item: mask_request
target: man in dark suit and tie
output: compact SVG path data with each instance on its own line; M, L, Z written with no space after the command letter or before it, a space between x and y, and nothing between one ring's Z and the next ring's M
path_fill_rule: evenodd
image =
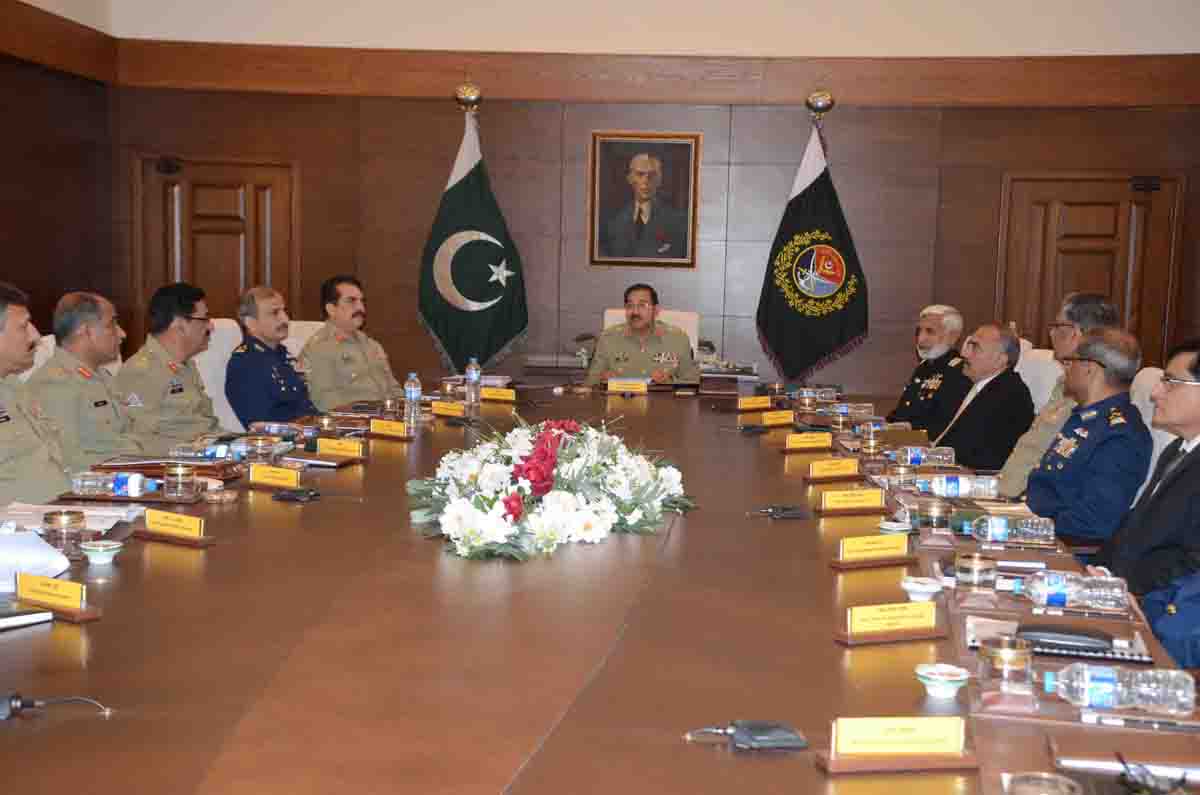
M1020 354L1019 340L1012 331L995 324L987 324L977 329L965 342L961 352L965 362L963 371L974 383L947 428L934 441L934 445L953 447L958 463L975 470L999 470L1009 456L1020 436L1028 430L1034 417L1032 398L1026 385L1014 369Z
M601 236L600 255L608 257L632 257L654 259L679 259L688 257L688 226L686 214L658 199L657 192L663 179L661 158L648 153L640 153L631 158L626 178L632 190L634 200L609 219Z
M1095 575L1111 574L1126 579L1131 592L1141 597L1146 617L1165 647L1182 667L1200 667L1200 452L1200 338L1194 338L1176 347L1170 355L1161 380L1152 393L1154 408L1152 425L1179 437L1164 449L1145 489L1114 535L1103 545L1088 573Z

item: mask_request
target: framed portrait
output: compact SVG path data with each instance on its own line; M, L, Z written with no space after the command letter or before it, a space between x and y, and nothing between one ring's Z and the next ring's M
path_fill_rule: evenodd
M605 131L592 133L589 184L589 250L591 264L596 266L627 265L695 268L701 133L656 133Z

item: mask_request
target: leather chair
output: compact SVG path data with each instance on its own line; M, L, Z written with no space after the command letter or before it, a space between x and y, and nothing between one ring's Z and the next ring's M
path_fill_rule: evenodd
M659 315L659 320L681 329L688 335L694 357L698 348L700 315L695 312L677 310L661 309ZM602 328L606 329L619 324L625 322L625 310L621 308L612 308L604 310Z
M1139 498L1155 468L1158 459L1163 449L1174 439L1173 435L1165 431L1156 429L1151 426L1154 408L1150 400L1151 391L1159 383L1162 373L1161 367L1147 367L1141 369L1135 377L1131 389L1131 399L1140 412L1145 423L1150 429L1153 442L1152 456L1146 478L1133 502Z
M298 358L304 346L312 335L316 333L325 323L321 321L306 321L292 320L289 324L289 334L283 343L293 358Z
M214 413L218 420L221 428L227 431L240 433L246 430L238 419L226 397L225 390L227 366L232 352L242 341L243 335L240 327L235 320L227 318L215 318L213 322L213 331L207 350L196 356L194 360L205 388L213 404Z
M1022 378L1029 389L1034 405L1035 412L1040 412L1048 401L1054 386L1063 373L1062 367L1054 358L1053 351L1048 349L1031 349L1022 353L1015 370Z

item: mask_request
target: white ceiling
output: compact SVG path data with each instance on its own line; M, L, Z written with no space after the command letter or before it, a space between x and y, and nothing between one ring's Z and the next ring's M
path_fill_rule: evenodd
M588 6L557 0L461 0L444 4L399 0L131 0L25 0L31 4L123 38L432 50L774 56L835 56L902 57L1200 53L1200 0L833 0L649 0Z

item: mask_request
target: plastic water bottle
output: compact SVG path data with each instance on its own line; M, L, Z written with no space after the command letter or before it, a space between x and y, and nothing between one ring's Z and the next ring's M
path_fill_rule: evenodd
M133 498L156 492L159 486L159 481L144 477L141 473L118 472L110 473L89 471L75 474L72 479L72 489L76 494L94 496L116 496Z
M1021 584L1020 590L1037 605L1051 607L1075 607L1117 610L1125 610L1128 606L1128 596L1127 585L1123 579L1112 577L1088 577L1074 573L1050 570L1041 570L1028 575Z
M1044 674L1044 690L1049 693L1054 693L1075 706L1105 709L1140 709L1148 712L1172 715L1186 715L1191 713L1195 704L1195 682L1189 673L1179 670L1157 669L1130 669L1084 663L1074 663L1057 672L1049 671Z
M955 465L955 454L953 448L945 447L932 448L925 446L907 446L898 448L896 452L896 463L905 465L918 466L924 465L951 466Z
M918 477L915 481L916 488L923 493L931 493L936 496L946 498L994 498L998 496L998 479L991 476L951 475L936 475L928 477Z
M465 395L466 403L471 406L478 405L480 401L480 392L482 373L480 365L475 357L471 357L465 370Z
M1011 536L1009 516L985 515L976 519L971 525L972 536L981 543L1004 543L1010 540Z
M404 383L404 407L405 423L411 428L419 424L420 418L422 387L420 380L416 372L410 372Z

